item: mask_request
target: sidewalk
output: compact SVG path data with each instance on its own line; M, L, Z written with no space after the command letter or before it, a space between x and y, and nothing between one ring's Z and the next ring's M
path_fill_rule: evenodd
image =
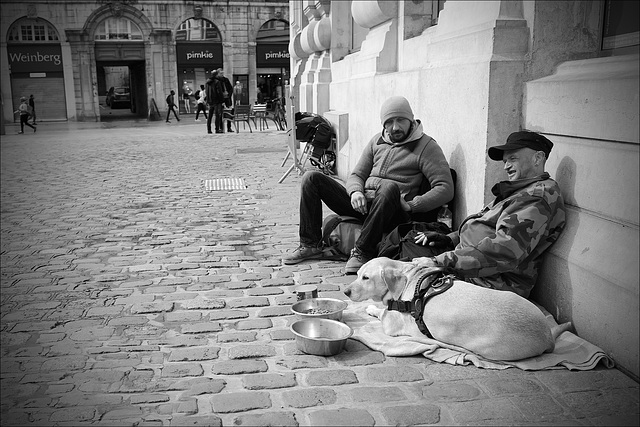
M423 357L386 357L351 339L344 353L333 357L308 356L298 351L289 328L295 287L300 284L317 284L321 296L344 297L340 288L354 278L342 274L343 262L319 261L283 267L281 255L297 246L299 175L294 171L278 185L291 160L281 167L286 151L286 132L271 130L207 135L205 123L187 119L176 122L41 123L37 133L14 134L18 130L10 124L0 142L1 180L1 425L276 425L280 426L381 425L639 425L639 385L614 368L579 372L560 370L530 372L513 369L498 371L433 363ZM247 187L207 192L205 180L240 179Z

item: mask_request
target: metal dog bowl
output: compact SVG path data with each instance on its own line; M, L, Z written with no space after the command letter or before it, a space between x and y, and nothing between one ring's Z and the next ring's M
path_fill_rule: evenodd
M347 302L338 299L330 298L311 298L296 302L292 305L291 310L293 313L297 314L299 318L304 319L318 318L325 319L341 320L343 311L348 306Z
M295 336L297 349L308 354L323 356L330 356L338 354L343 351L347 340L353 333L353 329L349 326L341 322L335 320L318 318L306 319L295 321L289 328Z

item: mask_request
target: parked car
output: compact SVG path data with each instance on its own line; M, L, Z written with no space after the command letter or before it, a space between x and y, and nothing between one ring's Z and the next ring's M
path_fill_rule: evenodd
M128 87L112 87L109 91L106 98L106 104L112 108L121 107L129 107L131 101L130 92Z

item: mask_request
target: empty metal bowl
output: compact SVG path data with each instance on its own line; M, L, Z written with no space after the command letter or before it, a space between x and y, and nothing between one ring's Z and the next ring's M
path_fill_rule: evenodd
M341 322L335 320L318 318L298 320L291 325L290 329L295 336L297 349L308 354L323 356L330 356L338 354L343 351L347 340L353 333L353 329L349 326Z
M342 313L347 306L347 302L338 299L330 298L311 298L295 302L291 308L292 312L298 315L300 319L318 318L338 320L342 320Z

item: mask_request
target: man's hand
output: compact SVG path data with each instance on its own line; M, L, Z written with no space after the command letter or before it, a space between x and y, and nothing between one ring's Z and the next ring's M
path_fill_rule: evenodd
M354 210L358 212L363 215L367 214L368 208L367 201L363 193L359 191L356 191L351 194L351 204Z
M453 248L453 243L451 239L447 235L435 232L421 232L416 235L415 242L417 244L421 244L424 246L428 245L432 247L443 248Z
M407 212L411 212L411 207L401 194L400 199L400 203L403 210L403 211Z

